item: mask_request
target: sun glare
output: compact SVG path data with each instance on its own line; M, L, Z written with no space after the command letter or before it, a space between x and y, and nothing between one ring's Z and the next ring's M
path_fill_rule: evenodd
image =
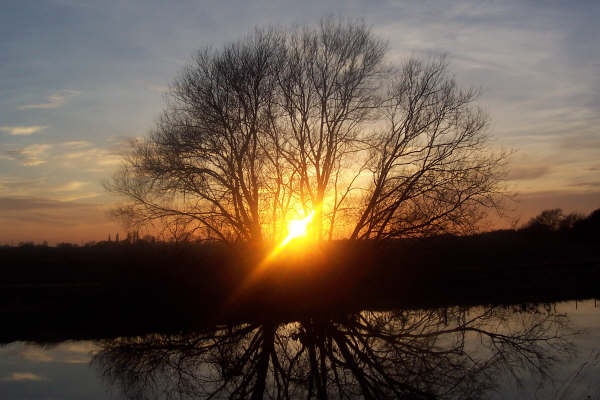
M309 215L302 219L288 221L288 234L280 246L284 246L292 240L296 238L303 237L307 235L308 227L314 216L314 211L309 214Z
M271 252L262 260L258 266L245 281L239 291L243 291L255 282L261 275L265 273L274 260L285 250L291 250L291 253L287 253L287 256L297 257L305 252L307 241L303 239L309 235L310 226L315 214L314 210L308 215L301 219L288 220L287 225L287 236L273 248ZM231 298L234 298L238 295L236 294Z
M271 252L261 263L259 270L263 268L267 265L274 259L293 241L307 236L310 224L314 216L315 212L313 210L309 215L301 219L289 220L287 226L288 234Z

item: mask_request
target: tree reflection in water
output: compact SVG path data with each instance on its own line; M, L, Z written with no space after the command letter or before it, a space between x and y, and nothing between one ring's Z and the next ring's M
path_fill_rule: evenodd
M565 336L568 331L566 316L559 314L550 306L527 307L451 308L422 311L362 312L335 319L308 318L294 323L250 323L233 326L220 326L206 331L174 335L153 334L141 337L121 338L104 342L93 362L108 382L121 388L128 398L305 398L309 399L396 398L424 399L443 398L479 398L494 387L496 378L509 372L515 379L525 373L547 377L549 365L570 353L570 346Z

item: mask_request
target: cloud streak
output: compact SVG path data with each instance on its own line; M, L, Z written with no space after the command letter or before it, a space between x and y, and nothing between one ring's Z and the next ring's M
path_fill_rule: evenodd
M38 363L46 363L50 362L54 363L75 364L85 364L89 363L92 353L96 350L96 346L89 342L77 343L70 343L62 343L56 347L51 349L45 348L35 345L27 345L24 349L21 354L24 359Z
M37 109L54 109L62 107L67 101L69 99L80 94L81 92L73 90L63 90L48 97L46 102L34 104L29 104L20 106L18 110Z
M88 184L88 182L76 181L71 181L55 188L55 191L60 192L70 192L79 190L79 189Z
M8 382L28 382L43 381L47 381L48 379L40 375L30 372L14 372L9 375L0 379L3 381Z
M48 144L34 144L25 147L21 149L7 151L6 155L11 159L20 161L24 166L37 166L46 163L46 161L43 157L45 154L52 146Z
M93 145L91 142L82 140L77 140L79 141L71 141L62 143L62 146L69 149L78 149L85 148L89 147Z
M28 126L0 126L0 131L7 133L13 136L27 136L38 133L47 128L47 126L35 125Z
M506 178L508 180L525 180L536 179L542 177L546 175L550 172L550 168L546 166L522 166L511 169Z
M96 167L113 167L121 164L122 160L121 156L112 153L108 150L101 148L83 148L82 150L78 150L65 153L61 156L63 160L63 165L71 167L75 165L80 165L83 163L92 163Z

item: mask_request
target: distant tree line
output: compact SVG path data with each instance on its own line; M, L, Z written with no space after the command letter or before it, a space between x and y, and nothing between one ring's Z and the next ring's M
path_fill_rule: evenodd
M564 214L562 209L558 208L544 210L536 216L530 219L521 229L522 230L533 232L559 232L574 231L581 234L592 234L600 229L600 209L597 209L587 216L580 213L573 212L568 214Z
M220 242L172 241L146 240L143 236L135 241L104 241L79 245L64 243L54 246L25 243L20 246L0 246L0 305L10 310L20 310L28 304L57 312L76 306L84 312L128 309L131 313L153 318L160 308L165 316L184 309L209 313L215 306L225 305L240 288L248 289L234 310L261 312L267 307L284 308L290 304L309 309L337 308L369 300L370 304L458 303L538 301L545 299L599 298L598 287L600 254L597 233L600 227L600 209L567 225L563 221L572 219L557 212L544 212L520 229L500 230L468 236L440 235L434 237L395 239L380 245L372 241L331 241L307 250L302 256L285 258L256 273L268 250L241 244L231 247ZM251 290L246 284L248 276L253 278Z
M587 216L581 213L573 212L566 214L559 208L544 210L516 230L520 232L534 234L562 233L577 237L592 239L600 230L600 208L593 211ZM31 241L18 242L18 245L0 245L0 248L8 248L15 247L29 249L37 247L41 248L48 247L66 248L91 247L97 247L124 246L136 244L144 246L152 244L171 244L178 245L200 243L206 242L199 239L193 240L190 235L164 235L156 236L149 234L142 234L138 231L132 231L127 233L124 239L119 239L118 232L113 240L110 234L107 241L91 241L81 245L75 243L61 242L51 247L46 240L38 244ZM482 234L496 236L497 230ZM442 237L449 237L445 233Z

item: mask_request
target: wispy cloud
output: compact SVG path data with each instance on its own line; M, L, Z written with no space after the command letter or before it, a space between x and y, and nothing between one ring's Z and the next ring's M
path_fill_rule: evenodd
M509 180L525 180L536 179L542 177L546 175L550 172L550 168L546 166L518 166L511 169L509 173L506 178Z
M77 207L85 210L94 209L95 206L91 206L88 204L73 204L45 198L36 198L19 196L21 197L0 197L0 211L4 211L12 213L21 212L21 211L28 212L36 210L72 210Z
M39 187L43 187L47 180L41 177L31 178L25 178L10 176L6 176L0 175L0 196L6 195L15 196L30 196L37 193ZM45 189L43 193L47 193ZM0 203L0 207L2 207L1 201ZM2 158L1 154L0 158Z
M113 154L108 150L101 148L91 148L69 152L62 155L63 163L64 166L72 166L74 161L80 164L85 162L92 163L96 166L109 167L119 165L122 161L122 157L118 155Z
M0 131L7 133L14 136L26 136L38 133L47 128L47 126L35 125L29 126L0 126Z
M24 166L35 166L40 165L45 163L47 161L43 157L46 152L52 147L48 144L34 144L17 150L10 150L5 153L11 159L20 161Z
M0 380L7 382L24 382L43 381L47 381L47 378L37 374L30 372L14 372L9 375L2 378Z
M87 192L85 193L79 193L68 195L62 196L56 200L58 200L64 202L73 202L81 200L85 200L99 197L99 193L93 192Z
M91 142L87 141L68 141L61 144L66 148L69 149L78 149L85 148L89 147L93 145Z
M55 109L61 107L66 103L68 99L78 95L82 92L71 90L63 90L52 95L47 98L46 102L34 104L30 104L24 105L19 107L20 110L33 109Z
M73 364L85 364L89 363L92 354L96 351L96 347L92 343L86 342L80 344L67 342L59 344L57 347L51 348L45 348L35 345L27 345L20 354L24 359L38 363L46 363L50 362L54 363Z
M589 181L575 182L570 184L569 186L579 188L588 188L596 190L600 189L600 180L596 180L598 181Z
M55 188L55 191L62 192L69 192L78 190L84 186L88 184L88 182L76 181L71 181L66 183Z
M25 207L31 209L52 209L64 207L71 207L70 203L74 201L96 198L100 196L98 189L93 187L93 183L76 180L69 181L62 183L57 183L48 182L48 178L24 179L20 179L4 176L0 176L0 209L17 211ZM43 200L38 199L41 195L48 197Z
M21 355L24 359L29 361L33 361L37 363L50 362L54 361L54 359L50 353L50 352L46 351L41 347L36 345L30 346L32 345L26 345L26 346L21 353Z

